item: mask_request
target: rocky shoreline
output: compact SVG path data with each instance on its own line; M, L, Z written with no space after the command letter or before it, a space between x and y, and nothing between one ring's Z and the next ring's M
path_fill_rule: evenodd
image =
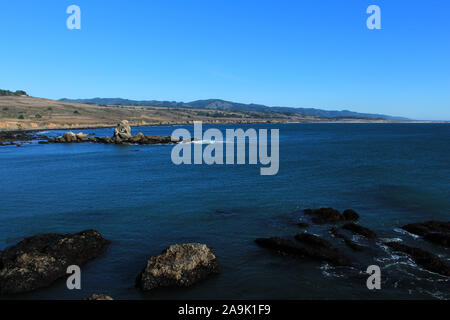
M352 210L347 210L342 213L332 208L304 209L304 216L311 220L312 224L333 226L329 230L330 240L306 231L294 234L292 238L272 237L254 239L255 243L260 247L285 256L295 257L300 261L311 260L329 263L336 266L357 268L366 271L355 259L355 255L380 242L393 252L399 252L408 256L419 266L429 271L450 278L450 265L442 258L424 249L389 240L378 238L377 233L358 224L359 214ZM66 269L69 265L81 265L102 255L111 243L96 230L87 230L74 234L59 234L55 233L32 236L0 252L0 296L29 292L50 286L58 280L67 276ZM136 278L135 287L144 292L164 287L189 287L220 273L219 263L214 249L199 243L172 244L159 255L150 256L145 266ZM434 221L427 221L401 226L404 230L422 237L431 244L448 248L448 238L450 234L450 222ZM368 240L368 247L359 245L344 234L355 234ZM109 296L102 294L94 294L85 300L113 300ZM305 229L310 227L310 223L300 222L297 227ZM340 241L344 241L348 248L338 248Z
M173 144L192 141L196 139L192 139L184 141L178 138L167 136L147 136L141 133L139 133L133 136L131 133L131 128L127 120L123 120L116 127L112 136L100 137L91 136L82 132L76 134L70 131L65 133L62 137L50 138L44 135L39 135L34 131L0 131L0 146L15 145L19 147L24 143L30 143L37 140L39 144L60 143L88 143L111 144L134 144L145 145L168 144Z
M332 208L320 208L303 210L303 214L311 220L310 222L317 225L333 225L329 232L333 239L342 239L349 248L356 252L366 251L366 247L356 243L342 232L348 233L366 238L370 246L375 246L377 242L382 243L394 252L401 252L408 255L418 265L431 272L450 277L450 264L438 256L423 249L385 240L378 237L377 233L357 223L360 217L354 210L348 209L341 213L337 210ZM358 261L352 261L348 254L337 248L329 241L316 235L304 231L303 233L297 234L290 238L271 237L255 239L255 243L262 247L283 255L293 256L299 258L327 262L337 266L356 266ZM450 243L450 222L428 221L420 223L410 224L400 227L406 231L419 236L433 244L448 248ZM298 228L306 229L310 227L309 223L302 221L297 223Z

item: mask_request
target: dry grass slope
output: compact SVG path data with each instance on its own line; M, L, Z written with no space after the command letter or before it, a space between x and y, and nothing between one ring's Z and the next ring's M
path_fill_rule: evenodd
M201 120L205 123L230 123L274 122L301 121L307 120L300 116L290 116L278 113L235 111L224 111L184 108L179 108L128 106L104 106L72 103L25 96L2 96L0 100L0 130L35 129L43 129L99 127L108 127L115 126L121 119L128 119L132 125L175 124L190 123L197 120Z
M295 122L392 122L386 120L348 119L334 119L310 117L306 117L299 114L274 112L238 111L228 111L186 108L173 108L149 106L105 106L75 103L25 96L0 96L0 130L67 129L102 127L113 127L120 121L125 119L129 121L132 126L149 125L183 124L201 121L205 123L240 123Z

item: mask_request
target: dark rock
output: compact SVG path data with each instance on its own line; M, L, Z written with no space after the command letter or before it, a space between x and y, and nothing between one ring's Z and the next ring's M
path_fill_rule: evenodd
M406 225L401 228L414 234L424 237L424 239L439 245L446 247L450 247L450 222L432 221L426 221L428 222L415 223Z
M309 226L309 224L304 222L301 222L297 223L297 226L301 228L308 228Z
M7 294L29 292L43 287L47 287L59 278L66 276L67 267L71 265L80 265L96 257L101 254L109 243L109 241L105 239L95 230L88 230L75 234L50 234L38 235L24 239L16 245L0 252L0 294Z
M287 254L297 256L303 258L307 257L302 247L300 247L290 240L277 237L272 237L270 238L261 238L255 239L255 243L262 247L274 250L281 254Z
M352 249L356 251L362 251L364 250L364 246L362 246L347 238L343 239L346 245Z
M368 238L376 238L377 236L377 234L373 231L367 228L357 224L353 223L348 223L343 226L342 227L342 228L350 231L357 234L364 236Z
M343 216L342 216L338 210L331 208L321 208L319 209L305 209L304 212L305 214L312 215L312 221L317 224L336 223L344 220Z
M430 271L446 276L450 276L450 265L445 262L441 259L435 255L422 249L401 244L397 242L388 242L384 244L386 244L391 250L405 253L409 255L417 264Z
M201 280L202 280L213 274L219 273L219 266L213 249L210 248L203 244L181 244L173 245L163 251L161 255L152 257L148 261L146 266L136 279L136 285L141 289L145 291L151 290L160 287L169 287L173 286L184 287L190 286Z
M450 248L450 233L444 233L433 232L425 234L424 239L428 240L429 241L440 245L445 247Z
M450 222L433 221L429 221L425 222L408 224L401 228L409 232L417 235L424 236L429 233L437 232L442 233L450 233Z
M297 241L314 247L319 247L328 248L332 247L332 246L330 242L322 238L312 234L308 233L306 233L296 234L295 238Z
M301 258L308 258L321 261L326 261L339 266L347 266L351 265L350 260L336 248L333 248L329 242L314 235L296 235L296 240L302 244L297 244L290 240L277 237L256 239L255 241L259 246L270 249L282 254L290 255Z
M329 230L334 237L343 239L346 245L352 249L356 251L362 251L364 250L364 246L362 246L349 239L349 238L344 235L340 233L339 233L337 228L333 228Z
M18 130L16 131L0 131L0 146L3 145L3 146L8 145L13 145L18 142L32 141L35 140L49 140L49 138L43 135L36 134L35 132L31 131L24 131Z
M342 215L346 221L358 221L360 217L358 213L351 209L348 209L344 211Z
M39 141L38 144L49 144L49 141Z
M434 221L428 221L426 222L414 223L403 226L402 229L403 229L409 232L420 236L424 236L428 233L437 232L446 233L450 233L450 221L448 222Z

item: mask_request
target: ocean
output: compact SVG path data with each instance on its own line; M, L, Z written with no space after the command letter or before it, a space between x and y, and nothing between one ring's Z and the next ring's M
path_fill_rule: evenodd
M275 236L290 237L304 231L296 225L301 221L309 222L302 210L308 208L331 207L341 210L352 208L361 215L360 224L375 230L381 239L391 239L429 250L450 263L450 250L428 243L403 231L398 227L408 223L430 220L450 221L450 125L444 124L255 124L203 125L204 129L279 129L280 160L278 175L260 176L260 165L174 165L171 160L172 145L157 145L53 144L41 145L37 143L0 147L0 250L15 244L27 236L49 232L70 233L94 228L112 242L104 254L82 266L82 290L68 290L64 278L48 288L27 294L7 297L25 299L83 299L94 293L105 293L116 299L450 299L450 279L424 270L405 255L391 252L378 240L370 240L355 236L353 240L368 247L362 252L354 252L329 234L330 225L312 225L307 231L326 238L350 256L355 267L335 267L323 262L282 256L255 245L254 238ZM203 242L214 249L221 268L221 273L191 287L164 289L143 293L134 287L135 279L150 256L157 255L170 244ZM193 129L191 125L180 126L132 127L132 133L168 136L177 128ZM370 264L381 267L382 290L368 290L366 269ZM73 130L103 136L112 135L113 129ZM61 136L64 131L45 131L46 136Z

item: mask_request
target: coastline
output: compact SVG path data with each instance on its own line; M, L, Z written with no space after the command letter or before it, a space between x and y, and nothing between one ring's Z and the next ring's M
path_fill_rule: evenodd
M324 120L318 119L316 120L294 121L257 121L259 120L251 121L201 121L205 124L215 124L219 125L232 124L301 124L299 123L308 124L450 124L450 121L426 120L411 120L407 121L387 120L377 120L355 119L331 120ZM102 129L115 128L117 124L111 124L99 123L90 125L86 124L75 125L57 126L52 125L48 126L33 126L18 128L0 127L0 132L8 132L12 133L17 132L36 132L45 130L47 131L70 130ZM136 123L138 124L131 123L131 127L148 127L169 126L192 125L194 121L190 121L186 122L156 123Z

